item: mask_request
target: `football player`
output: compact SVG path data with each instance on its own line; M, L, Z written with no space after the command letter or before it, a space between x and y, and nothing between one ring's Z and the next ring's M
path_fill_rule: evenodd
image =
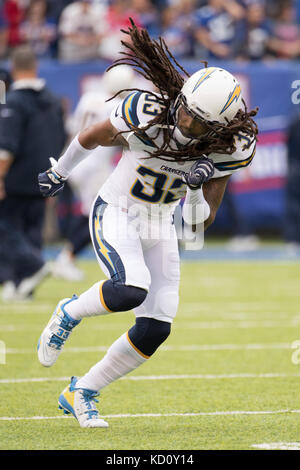
M135 324L111 345L104 357L80 378L74 377L59 398L59 407L76 417L82 427L104 427L109 426L99 415L94 402L101 389L148 361L170 334L172 323L177 311L179 296L179 266L178 243L173 222L174 209L185 196L183 215L186 222L195 229L208 226L213 222L231 173L250 165L255 153L257 127L253 119L257 110L248 111L243 101L239 83L229 72L217 67L205 67L190 76L185 80L172 63L172 57L163 41L152 41L145 30L139 30L133 23L127 32L131 40L124 43L129 50L127 56L114 64L126 63L138 67L142 74L152 82L158 91L133 90L112 112L110 118L81 131L57 162L53 161L51 169L39 175L40 189L45 196L53 196L61 191L73 168L99 146L123 146L123 155L114 171L100 189L90 212L90 232L97 259L107 279L98 281L81 295L59 301L54 313L41 335L38 347L38 356L42 365L48 367L54 364L72 330L86 317L133 310L136 317Z

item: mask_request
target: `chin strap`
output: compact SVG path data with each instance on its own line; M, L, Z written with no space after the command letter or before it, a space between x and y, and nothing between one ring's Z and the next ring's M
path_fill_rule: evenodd
M169 133L170 137L175 143L177 148L172 150L179 150L184 147L193 143L193 139L188 139L182 135L180 130L177 125L178 116L178 112L180 104L181 96L181 92L179 94L174 102L170 107L167 117L167 126ZM181 143L179 139L183 140Z

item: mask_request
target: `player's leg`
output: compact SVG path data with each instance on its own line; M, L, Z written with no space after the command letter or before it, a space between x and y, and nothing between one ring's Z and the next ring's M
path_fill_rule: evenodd
M144 257L151 274L151 285L146 300L134 310L137 317L135 325L113 343L102 360L92 367L89 372L79 379L77 387L88 388L98 391L114 381L135 369L149 359L160 345L164 342L170 333L172 321L176 314L178 304L179 276L179 258L177 244L177 239L160 241L145 252Z
M101 198L97 198L90 216L90 233L97 260L102 270L109 279L98 281L90 289L79 296L68 308L69 315L74 319L78 320L85 317L131 310L143 302L147 294L151 280L149 271L145 264L141 242L138 236L132 233L132 220L121 208L108 205Z
M95 365L81 379L72 378L71 382L59 398L59 406L67 412L71 412L78 420L81 426L87 426L87 422L92 427L103 427L108 424L99 418L93 421L85 419L87 411L82 411L82 407L73 408L72 404L76 402L76 396L87 391L98 395L100 390L114 381L134 370L150 358L156 350L169 335L173 319L176 314L178 302L179 272L179 259L176 237L175 239L158 242L144 253L145 259L152 276L152 281L147 298L135 311L137 316L135 325L112 344L103 358Z
M178 249L178 244L174 231L174 236L168 240L162 240L144 252L144 256L146 264L151 274L152 282L147 297L143 303L134 309L136 317L136 324L128 333L129 338L132 343L141 353L152 356L156 350L167 338L171 331L171 325L177 312L179 299L180 263Z
M28 215L32 214L33 209L37 209L36 221L31 220L31 225L33 225L38 232L41 228L39 219L43 220L44 208L44 204L37 206L33 200L22 200L16 197L9 196L0 204L0 215L1 223L0 230L1 234L0 263L3 267L7 266L7 279L12 285L11 293L2 300L23 300L27 298L48 273L48 269L40 251L32 242L28 235L29 229L29 224L27 223ZM2 295L7 294L2 291Z
M82 318L92 316L131 310L143 302L146 297L150 282L150 275L144 261L141 243L138 237L129 237L127 231L130 227L127 213L122 212L120 208L108 205L98 197L95 203L91 214L90 223L92 240L98 261L103 271L110 279L98 281L90 288L78 297L67 298L59 302L48 324L41 335L38 348L39 361L46 367L53 365L61 352L66 340L75 326L79 324Z
M103 359L90 369L89 372L79 379L72 377L71 382L62 393L59 398L59 407L67 413L72 413L82 427L108 427L107 423L100 418L97 410L91 401L92 397L99 395L99 391L106 386L123 376L134 370L148 360L156 349L167 337L170 331L170 323L150 318L137 318L135 326L119 338L111 345ZM84 400L82 397L88 393L91 399L87 396ZM140 350L134 345L139 344ZM134 340L135 344L131 341L130 337Z
M19 273L20 280L17 284L16 295L21 299L25 299L33 295L36 288L50 273L49 263L43 259L42 250L42 232L45 215L45 201L38 199L32 198L28 200L26 211L24 209L24 235L28 243L31 247L31 253L35 253L35 257L39 257L42 263L41 267L28 275L26 275Z

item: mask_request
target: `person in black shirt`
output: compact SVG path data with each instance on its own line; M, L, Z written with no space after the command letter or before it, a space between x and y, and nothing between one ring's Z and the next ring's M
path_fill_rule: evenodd
M300 254L300 187L299 183L300 179L300 155L299 151L300 139L300 114L298 113L292 120L288 128L287 139L287 174L285 188L285 211L284 215L283 234L285 241L287 244L287 251L289 256L296 257Z
M45 81L37 77L37 61L29 46L21 46L14 51L12 58L12 72L13 82L6 98L6 105L0 105L0 263L7 273L7 280L4 285L2 293L3 300L22 300L30 297L37 286L45 277L49 270L41 254L42 234L45 206L45 200L41 195L37 182L37 174L49 167L49 157L59 154L63 149L65 141L65 135L62 106L59 99L52 95L45 85Z

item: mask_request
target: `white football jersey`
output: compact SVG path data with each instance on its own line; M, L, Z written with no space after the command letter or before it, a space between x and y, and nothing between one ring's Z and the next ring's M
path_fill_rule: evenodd
M112 125L119 131L128 131L122 135L128 140L129 148L124 148L122 157L114 171L99 191L100 197L106 202L119 205L126 200L128 204L135 203L140 203L148 206L159 205L162 211L173 211L175 207L186 194L186 185L182 180L182 176L190 169L194 162L186 162L182 163L164 160L157 158L149 158L149 153L156 149L149 137L154 138L154 142L159 146L163 143L163 129L155 126L145 132L143 136L138 136L131 131L131 125L143 127L159 113L162 107L159 101L153 94L149 93L136 91L131 93L120 103L113 110L110 117ZM231 155L226 155L210 153L208 157L213 160L215 168L214 178L221 178L249 165L255 155L255 141L249 148L245 148L245 144L249 143L249 137L237 134L236 141L236 151ZM175 139L182 144L190 143L190 140L182 136L180 132ZM174 139L169 144L173 149L177 149L176 143Z

